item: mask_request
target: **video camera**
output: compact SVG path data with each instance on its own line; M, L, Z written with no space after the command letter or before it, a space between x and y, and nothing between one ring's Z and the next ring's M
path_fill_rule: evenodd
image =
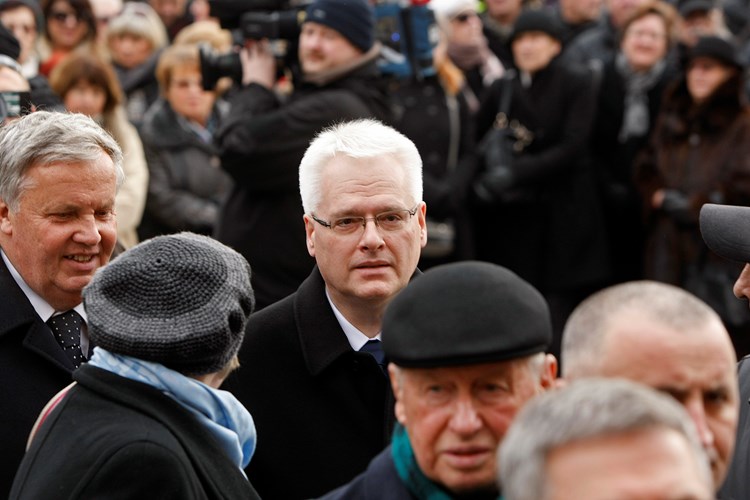
M383 74L401 79L412 77L419 79L435 74L432 62L432 49L436 45L438 36L433 13L427 6L427 0L398 0L381 0L374 5L376 37L382 44L383 49L378 64ZM287 64L296 59L297 42L307 6L313 0L209 0L211 15L219 19L221 27L232 31L236 45L242 45L247 40L269 39L286 41L287 51L276 56L285 58ZM216 54L210 47L203 45L200 50L200 62L204 89L212 90L221 77L230 77L236 81L242 80L242 67L238 52Z

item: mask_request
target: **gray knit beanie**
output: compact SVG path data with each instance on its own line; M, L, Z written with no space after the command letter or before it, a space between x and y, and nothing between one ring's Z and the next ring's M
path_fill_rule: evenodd
M128 250L98 271L82 293L88 320L88 332L93 343L111 352L162 364L185 375L203 375L221 370L238 351L241 345L248 316L253 311L255 300L250 281L250 266L240 254L211 238L186 232L147 240Z

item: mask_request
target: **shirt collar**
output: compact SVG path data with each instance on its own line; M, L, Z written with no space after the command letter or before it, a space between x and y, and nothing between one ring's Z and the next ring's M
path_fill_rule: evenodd
M333 311L335 316L347 338L347 339L353 350L358 351L371 339L350 323L338 309L331 299L327 287L325 289L326 297ZM379 340L381 335L379 332L374 338Z
M10 273L13 278L30 302L36 313L41 318L43 322L47 322L51 317L55 315L56 310L31 288L25 281L10 261L2 249L0 249L0 254ZM81 315L85 323L87 323L87 317L82 302L72 308ZM66 311L57 311L59 313Z

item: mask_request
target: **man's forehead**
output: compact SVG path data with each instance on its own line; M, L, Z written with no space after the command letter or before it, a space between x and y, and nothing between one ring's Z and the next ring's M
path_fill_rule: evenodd
M684 385L689 385L688 380L705 378L717 380L725 378L727 373L733 373L735 361L733 357L731 342L726 334L709 323L704 327L698 327L687 330L680 330L657 321L642 318L627 322L619 322L611 324L603 342L601 365L604 372L610 375L619 375L645 382L651 385L665 385L666 381L676 381L684 379Z

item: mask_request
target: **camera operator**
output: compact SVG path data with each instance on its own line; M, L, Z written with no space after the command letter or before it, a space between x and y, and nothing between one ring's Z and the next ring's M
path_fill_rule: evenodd
M375 41L375 23L373 9L366 0L316 0L307 8L298 43L299 72L293 75L293 90L285 101L274 92L277 71L269 40L247 41L240 54L243 69L242 86L230 96L231 111L216 137L221 153L222 166L235 179L235 186L220 216L216 237L244 255L253 266L253 284L259 309L292 293L311 272L313 261L307 253L302 207L298 189L298 165L309 143L321 129L336 122L368 117L390 122L390 108L384 84L376 64L381 45Z

